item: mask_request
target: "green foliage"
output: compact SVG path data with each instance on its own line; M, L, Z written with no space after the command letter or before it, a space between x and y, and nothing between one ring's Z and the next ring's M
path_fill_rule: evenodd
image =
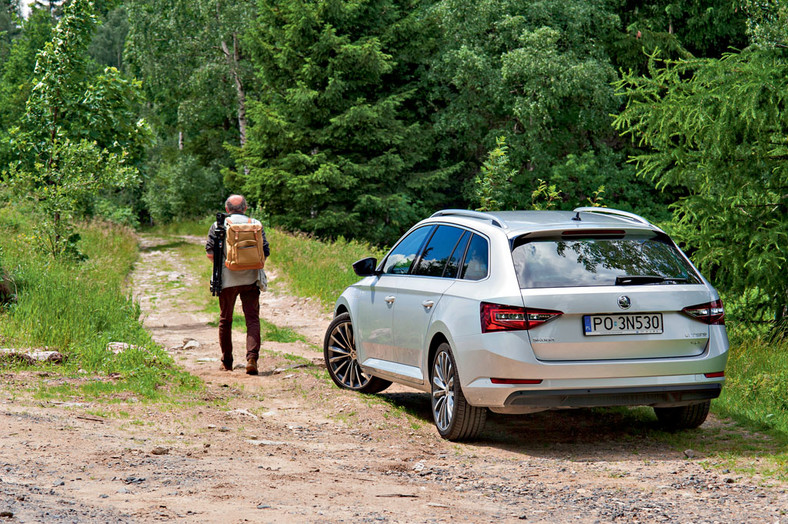
M181 186L190 193L182 197L193 204L212 202L212 194L217 186L222 184L221 170L232 166L233 162L225 145L239 146L245 142L247 93L254 90L253 72L241 36L254 19L253 2L249 0L230 2L219 0L184 1L180 0L142 0L127 4L129 27L125 58L129 70L142 79L149 106L149 116L159 143L148 151L153 185L145 189L145 194L152 195L163 179L161 174L182 171L184 163L196 159L199 165L193 165L201 180L207 182L207 195L201 195L203 187L197 184ZM173 212L158 208L150 211L155 218L202 214L216 206Z
M739 1L723 2L716 0L698 0L691 2L672 0L660 0L645 2L634 0L617 0L613 5L621 20L621 30L606 36L606 44L614 64L618 68L646 73L648 54L652 54L656 49L661 49L664 56L672 58L713 57L718 58L733 48L741 49L747 45L746 30L746 16Z
M129 29L128 16L125 7L121 6L114 9L108 13L102 23L96 30L93 36L89 49L90 55L95 59L97 63L107 67L112 67L119 70L123 70L123 53L127 34Z
M34 86L27 101L25 114L22 120L23 141L39 162L51 165L56 141L65 135L75 122L71 114L80 114L80 105L86 86L86 52L95 22L91 3L87 0L75 0L67 9L65 15L57 25L53 39L45 44L37 55L34 73Z
M200 165L197 159L190 155L177 154L176 159L162 162L147 182L143 198L152 217L157 222L166 222L176 219L190 218L202 215L207 210L214 209L218 211L222 209L223 187L213 171Z
M4 63L8 58L11 44L15 38L19 36L20 28L18 25L18 11L15 5L11 2L7 0L2 0L0 3L0 64Z
M361 237L377 242L391 241L422 214L421 209L446 183L445 172L422 169L432 139L414 108L418 106L420 87L414 72L424 65L424 55L430 51L432 29L411 0L356 1L317 0L295 3L288 0L268 0L261 2L258 23L249 37L260 80L260 98L249 105L253 124L246 147L236 152L236 164L245 167L247 172L227 173L226 184L240 188L256 202L260 202L275 221L287 227L331 237L340 235Z
M445 108L436 115L435 125L443 157L468 161L467 170L478 164L478 152L489 150L499 136L506 136L511 164L519 172L509 189L515 203L527 201L537 178L550 179L550 169L568 155L593 150L613 136L608 116L618 105L610 84L615 78L615 73L599 41L599 36L613 31L617 20L603 2L563 1L486 0L470 3L458 0L437 3L434 9L442 30L441 48L434 56L430 79L436 87L432 94Z
M537 180L538 184L531 194L531 208L537 210L549 210L556 207L560 194L555 185L549 185L543 179Z
M597 152L589 151L579 155L570 154L561 162L552 167L549 181L561 191L561 198L557 203L562 209L570 209L598 201L600 195L604 194L605 205L647 216L652 222L661 222L669 220L671 216L668 206L676 197L676 191L664 189L661 193L656 193L651 181L638 176L634 166L624 164L624 155L604 146ZM602 193L599 188L605 188Z
M1 62L0 69L2 73L0 80L0 132L6 131L9 127L18 125L25 111L25 105L32 88L33 72L35 67L37 54L52 37L53 23L51 18L42 11L35 11L22 24L22 33L11 43L7 59ZM0 144L0 161L6 166L9 160L8 144Z
M86 66L87 48L94 22L91 3L87 0L76 0L67 6L53 38L38 54L35 71L35 86L30 93L20 127L12 129L8 135L17 152L17 156L8 173L9 184L18 197L35 201L42 218L37 222L39 242L33 244L54 256L70 253L78 255L74 243L73 219L95 208L90 201L99 194L117 192L137 183L137 171L132 162L140 157L148 134L146 123L135 119L138 83L123 78L116 69L109 68L93 78L89 77Z
M747 32L751 39L754 46L761 48L785 48L788 44L788 6L782 0L743 0L742 5L747 15Z
M105 150L99 150L95 145L85 141L74 143L67 141L55 144L51 151L51 163L47 167L38 165L32 172L20 172L12 168L9 178L10 187L19 198L33 200L39 217L35 225L37 241L30 245L55 257L63 254L74 253L73 220L78 217L79 210L100 191L107 188L121 188L136 181L136 170L124 164L123 157Z
M746 299L749 311L758 313L751 320L771 319L784 329L788 306L788 277L785 272L788 241L788 146L785 141L788 131L788 56L785 49L774 47L751 49L719 59L667 60L652 57L649 77L624 76L617 88L629 98L628 106L616 119L615 126L650 150L634 158L642 175L652 178L659 187L681 187L689 194L674 204L675 234L687 243L697 264L725 292Z
M480 174L475 178L474 198L479 204L478 211L493 211L507 209L506 200L510 193L509 186L517 171L509 167L508 149L505 137L499 137L496 141L496 148L489 152L487 160L482 164Z

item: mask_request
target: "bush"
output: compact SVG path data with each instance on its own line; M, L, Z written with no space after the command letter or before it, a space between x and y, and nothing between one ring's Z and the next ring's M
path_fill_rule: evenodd
M202 216L212 209L223 207L224 190L220 175L213 170L200 165L195 157L178 153L176 158L163 161L157 168L153 177L147 183L143 198L155 222L168 222L172 220Z

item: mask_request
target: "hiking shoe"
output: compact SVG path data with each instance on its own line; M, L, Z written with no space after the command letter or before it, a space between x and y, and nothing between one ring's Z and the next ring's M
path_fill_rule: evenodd
M232 371L233 367L232 368L232 363L228 364L224 362L221 362L219 369L221 371Z
M246 369L246 373L250 375L258 375L257 358L250 358L247 362Z

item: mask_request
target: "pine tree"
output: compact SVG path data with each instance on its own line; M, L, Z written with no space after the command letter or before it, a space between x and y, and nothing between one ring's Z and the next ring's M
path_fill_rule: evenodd
M430 136L423 123L426 115L420 114L418 73L430 48L431 33L415 4L405 0L362 0L354 2L335 0L266 0L261 2L258 24L251 37L260 82L261 96L250 107L253 122L246 147L237 152L237 165L248 167L248 175L241 172L227 178L260 204L282 225L327 236L355 236L378 242L390 242L420 217L420 199L429 199L434 188L444 183L443 173L427 173L419 170L430 147Z
M650 66L650 78L627 73L618 84L620 92L628 97L627 108L616 118L615 126L647 150L634 158L642 175L654 179L660 188L680 187L688 194L674 205L676 234L689 245L695 261L731 299L740 321L770 320L779 332L788 333L788 278L785 269L788 258L788 148L785 138L788 133L788 11L775 9L770 17L763 17L763 6L758 2L751 2L759 18L751 24L754 44L741 53L731 53L719 59L663 60L653 55Z

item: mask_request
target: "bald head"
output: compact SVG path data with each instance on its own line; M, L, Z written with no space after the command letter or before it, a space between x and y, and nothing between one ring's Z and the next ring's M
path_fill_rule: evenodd
M228 197L225 204L226 211L229 213L243 214L247 209L247 204L245 198L241 195L234 194Z

